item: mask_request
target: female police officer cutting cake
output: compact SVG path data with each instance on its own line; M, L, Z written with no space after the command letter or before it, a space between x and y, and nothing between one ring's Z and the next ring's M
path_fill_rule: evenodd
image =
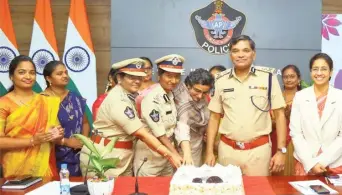
M137 138L146 143L150 148L166 158L171 162L173 166L178 167L181 165L181 159L176 155L172 153L164 146L154 136L150 134L140 121L135 108L134 94L139 90L143 77L146 76L143 65L144 65L144 60L137 58L133 58L113 64L112 68L118 70L116 77L119 83L110 92L99 108L96 120L94 123L94 128L98 130L99 134L91 136L96 146L100 151L104 149L105 145L113 138L118 138L113 150L106 158L120 158L120 162L115 169L108 170L104 175L117 177L118 176L125 175L132 176L132 163L134 151L133 146L134 142ZM85 163L89 162L86 156L81 154L81 161ZM89 152L85 147L83 151Z

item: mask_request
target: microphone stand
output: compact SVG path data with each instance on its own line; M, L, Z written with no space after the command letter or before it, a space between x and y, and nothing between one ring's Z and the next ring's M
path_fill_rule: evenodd
M90 151L89 157L86 169L84 180L83 184L77 185L71 188L70 187L70 191L71 195L90 195L89 190L88 192L87 179L88 169L90 162L90 156L92 153L92 151ZM92 131L94 131L93 135L98 135L98 130L96 129L94 130ZM93 145L95 141L93 141L92 143Z
M138 177L139 172L142 167L147 160L147 158L145 157L142 163L137 171L136 175L135 188L135 192L130 194L131 195L148 195L145 193L139 192Z

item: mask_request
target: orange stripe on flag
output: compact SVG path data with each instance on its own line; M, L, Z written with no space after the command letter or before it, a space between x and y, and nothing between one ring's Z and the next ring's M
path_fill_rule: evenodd
M54 49L56 53L58 52L56 38L54 30L54 28L52 16L51 5L50 0L37 0L36 5L35 15L35 19L43 33L53 49Z
M0 29L5 33L7 37L13 45L17 48L18 48L16 40L12 22L8 0L0 0Z
M80 34L82 38L89 48L94 52L93 44L91 38L90 30L88 20L85 3L84 0L71 0L71 3L69 16L76 28Z

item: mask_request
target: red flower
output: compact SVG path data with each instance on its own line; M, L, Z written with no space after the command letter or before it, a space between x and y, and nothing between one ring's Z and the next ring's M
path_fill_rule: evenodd
M322 27L321 32L323 37L327 40L329 40L329 34L336 35L334 36L339 36L339 33L336 27L342 24L342 22L337 19L336 18L336 14L323 14L322 17Z

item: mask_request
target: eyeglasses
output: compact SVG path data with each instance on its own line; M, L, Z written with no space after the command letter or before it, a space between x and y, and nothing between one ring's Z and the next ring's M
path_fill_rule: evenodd
M310 70L315 73L316 73L320 71L320 72L325 73L329 72L329 68L325 67L320 68L316 67L315 67Z
M201 90L194 87L191 87L191 88L196 94L200 94L207 95L210 93L210 90L206 91L205 92Z
M152 72L152 67L148 68L144 68L145 73L150 72Z

